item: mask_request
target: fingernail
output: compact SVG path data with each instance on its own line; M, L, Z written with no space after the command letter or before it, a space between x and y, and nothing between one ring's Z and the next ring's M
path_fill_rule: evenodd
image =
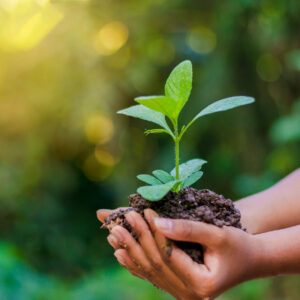
M155 218L154 221L156 227L164 231L168 231L170 232L172 231L172 227L173 225L172 221L168 219L159 218Z
M115 254L114 255L117 259L121 265L125 265L125 261L124 260L122 257L122 256Z
M108 241L111 246L115 248L116 247L118 246L118 241L116 237L111 234L110 234L107 238Z
M128 213L127 215L126 213L126 218L128 222L129 222L132 227L136 226L135 225L135 220L134 216L130 213Z

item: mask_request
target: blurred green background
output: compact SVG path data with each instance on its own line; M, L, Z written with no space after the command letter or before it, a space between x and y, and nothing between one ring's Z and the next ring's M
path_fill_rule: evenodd
M156 135L144 137L143 130L152 126L145 122L116 115L117 110L131 105L135 96L162 93L164 82L174 66L184 59L190 59L194 66L194 86L190 102L183 111L181 122L187 121L207 104L219 99L235 95L247 95L256 97L256 104L225 113L209 116L196 123L184 138L181 150L181 160L198 157L208 160L203 179L198 183L197 188L209 188L235 200L268 187L300 165L300 39L300 1L284 0L197 1L179 0L65 0L0 0L0 299L121 299L161 300L170 298L147 283L135 278L118 266L106 241L106 232L99 229L100 224L96 219L95 213L98 208L110 208L127 205L127 195L134 192L138 184L136 174L149 172L158 167L169 170L173 167L173 150L167 138ZM219 299L300 299L299 277L289 277L248 282L226 293Z

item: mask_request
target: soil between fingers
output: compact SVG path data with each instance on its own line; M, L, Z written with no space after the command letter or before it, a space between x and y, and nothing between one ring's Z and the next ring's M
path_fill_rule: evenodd
M106 219L102 227L110 230L116 225L120 225L127 229L137 241L137 236L125 218L126 213L133 210L141 214L144 219L143 209L150 208L157 212L158 216L175 219L184 219L204 222L215 225L219 227L227 226L231 226L242 229L240 221L241 216L239 210L234 207L234 203L229 199L223 198L225 197L207 189L198 190L190 187L188 187L177 193L170 192L162 199L158 201L151 201L144 199L140 194L133 194L129 196L129 208L125 209L121 209L113 213ZM203 253L201 245L193 243L173 241L175 245L182 249L186 253L195 261L199 263L203 263ZM169 252L171 254L171 246Z

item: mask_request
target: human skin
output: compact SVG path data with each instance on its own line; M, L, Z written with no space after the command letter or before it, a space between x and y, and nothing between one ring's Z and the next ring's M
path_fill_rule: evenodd
M212 299L232 287L242 282L256 278L280 275L300 273L300 226L258 234L265 231L292 226L300 223L300 214L294 213L300 211L300 191L298 183L300 182L300 172L296 171L268 190L237 202L243 216L242 222L253 235L232 227L219 228L209 224L184 220L173 220L160 218L151 210L145 210L145 216L150 226L150 228L138 213L130 212L125 216L139 237L138 244L128 231L119 226L113 228L108 238L109 243L114 247L116 256L120 264L126 268L133 274L149 281L169 293L177 299ZM202 244L204 249L204 264L202 265L196 263L181 250L173 246L172 254L168 256L165 251L167 238L174 240L188 241ZM100 210L97 217L102 220L111 212L106 210Z
M248 232L255 234L294 226L300 224L300 169L298 169L270 188L264 191L235 202L235 206L240 210L242 216L241 220L244 227L246 227Z

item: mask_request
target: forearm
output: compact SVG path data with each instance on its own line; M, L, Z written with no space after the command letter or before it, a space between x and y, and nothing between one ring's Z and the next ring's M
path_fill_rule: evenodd
M258 243L260 249L257 249L258 260L257 261L257 277L266 277L279 275L300 274L300 225L288 228L256 235L255 238L257 239Z
M241 211L242 219L241 219L243 226L247 228L247 231L254 234L280 229L300 224L300 169L298 169L282 180L270 188L260 193L248 197L238 201L235 203L237 208Z

